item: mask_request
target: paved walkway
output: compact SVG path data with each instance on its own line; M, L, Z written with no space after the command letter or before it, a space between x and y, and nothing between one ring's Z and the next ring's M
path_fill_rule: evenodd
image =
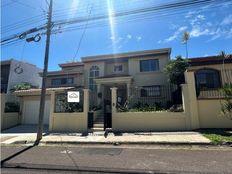
M52 143L56 144L60 143L81 144L111 144L115 143L126 144L157 144L173 144L208 144L211 142L199 133L191 131L192 132L146 132L140 133L142 132L134 133L111 133L105 134L105 132L99 132L89 133L88 135L84 135L80 133L47 133L45 132L43 137L40 143ZM8 131L4 131L1 135L1 144L25 143L33 143L36 138L36 133L32 131L25 133L21 133L23 132L17 133L9 129ZM27 131L29 129L23 128ZM12 128L15 130L18 128Z

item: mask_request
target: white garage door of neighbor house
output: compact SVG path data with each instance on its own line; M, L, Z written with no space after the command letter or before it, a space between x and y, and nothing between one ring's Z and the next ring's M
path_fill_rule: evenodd
M23 124L37 124L38 122L39 109L40 101L38 100L27 100L25 101L24 102L23 120ZM46 100L45 104L44 117L44 124L49 124L50 105L50 100Z

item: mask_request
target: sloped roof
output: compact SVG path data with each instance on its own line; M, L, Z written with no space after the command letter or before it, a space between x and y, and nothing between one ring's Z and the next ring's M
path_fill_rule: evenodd
M189 58L189 64L192 66L209 65L214 64L221 64L223 63L223 59L222 56L208 56L206 57L201 57ZM229 55L229 58L225 59L224 62L225 64L232 63L232 55Z

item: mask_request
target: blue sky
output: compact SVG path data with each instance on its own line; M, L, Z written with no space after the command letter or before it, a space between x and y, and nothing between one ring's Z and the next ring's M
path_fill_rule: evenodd
M129 16L121 18L109 18L97 24L91 22L82 24L86 30L82 29L64 32L69 27L77 27L78 25L68 26L60 26L59 32L52 35L51 40L49 63L49 70L59 70L58 64L80 59L80 57L93 55L106 54L171 47L172 49L172 57L179 55L185 56L185 48L181 41L182 34L186 31L190 32L189 49L189 57L194 57L212 55L217 55L219 51L224 50L228 53L232 53L232 11L231 13L232 1L219 6L203 5L197 8L188 8L180 10L159 12L147 15L141 17ZM88 0L84 1L72 0L54 0L54 16L53 21L62 20L68 20L72 18L85 17L89 18L100 15L109 15L114 12L122 11L144 7L145 8L163 4L162 0L149 0L145 1L137 0L130 0L126 1L120 0L115 1L99 0ZM1 0L1 36L2 38L46 23L45 12L48 8L45 0ZM45 45L45 38L43 34L41 41L37 43L32 42L28 43L22 40L19 43L1 47L1 60L12 58L29 62L35 64L42 69L43 64ZM176 2L175 0L165 1L165 3ZM75 58L77 50L79 44L79 50ZM96 27L89 27L94 25Z

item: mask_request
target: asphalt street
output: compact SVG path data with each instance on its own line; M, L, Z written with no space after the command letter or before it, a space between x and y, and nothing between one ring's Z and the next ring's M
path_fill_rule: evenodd
M158 149L140 147L132 148L116 146L118 147L111 146L103 147L83 147L53 146L3 146L1 149L1 153L2 173L77 173L77 171L80 173L132 173L232 173L232 148L222 149L179 149L181 148L173 149Z

